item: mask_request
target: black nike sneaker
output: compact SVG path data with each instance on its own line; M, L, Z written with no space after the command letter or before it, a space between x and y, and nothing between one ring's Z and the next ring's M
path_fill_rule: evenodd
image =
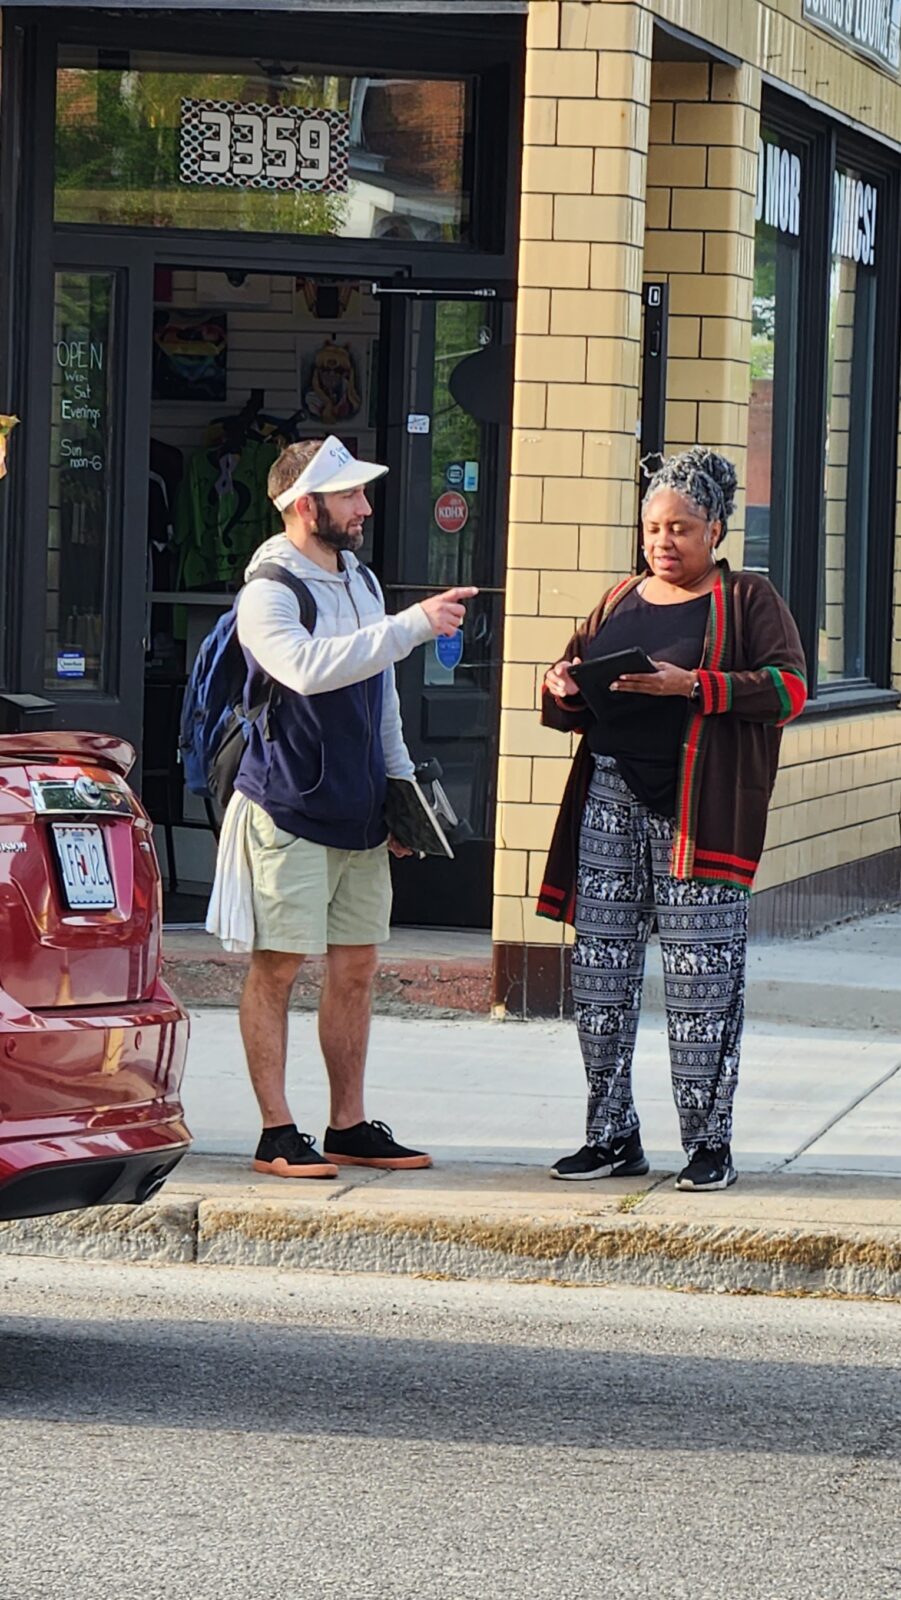
M703 1145L698 1147L687 1166L679 1173L675 1185L677 1189L690 1191L725 1190L737 1181L738 1174L733 1165L730 1146L714 1147Z
M638 1129L625 1136L612 1140L608 1145L594 1146L586 1145L574 1155L560 1159L550 1168L551 1178L567 1181L587 1181L606 1178L642 1176L650 1172L649 1164L642 1147Z

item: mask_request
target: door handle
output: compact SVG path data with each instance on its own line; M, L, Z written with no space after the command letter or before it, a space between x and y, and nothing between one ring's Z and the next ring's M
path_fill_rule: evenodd
M385 592L417 593L441 594L446 592L450 588L460 586L455 584L442 584L436 585L392 583L385 583L381 586ZM497 595L504 596L506 592L505 588L480 585L476 585L479 591L479 595Z

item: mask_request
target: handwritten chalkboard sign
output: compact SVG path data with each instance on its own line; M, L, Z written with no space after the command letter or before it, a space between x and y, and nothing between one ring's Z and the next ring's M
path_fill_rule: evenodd
M111 373L115 279L112 273L60 272L55 281L49 524L48 531L48 604L44 683L49 688L77 679L80 686L101 687L103 680L103 655L106 585L109 562L112 435L113 431Z

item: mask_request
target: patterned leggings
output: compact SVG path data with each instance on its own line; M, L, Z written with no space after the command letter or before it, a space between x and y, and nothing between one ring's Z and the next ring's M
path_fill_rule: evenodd
M634 797L611 758L597 757L582 821L572 980L575 1014L588 1082L587 1143L600 1146L639 1127L632 1091L632 1064L641 1000L646 944L656 913L662 949L673 1093L680 1121L682 1143L690 1159L701 1144L720 1147L731 1143L733 1101L737 1083L744 1007L748 896L736 886L676 880L668 873L674 822L649 810Z

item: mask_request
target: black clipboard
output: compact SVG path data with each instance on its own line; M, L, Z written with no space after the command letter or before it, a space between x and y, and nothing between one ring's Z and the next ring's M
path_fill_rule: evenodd
M385 809L385 820L391 835L401 844L421 856L429 855L454 859L454 853L434 809L430 805L423 790L415 777L388 777Z
M606 716L613 705L619 703L619 697L611 691L610 685L625 673L652 674L657 670L645 652L639 648L633 648L588 660L570 667L570 674L587 704L596 716Z

